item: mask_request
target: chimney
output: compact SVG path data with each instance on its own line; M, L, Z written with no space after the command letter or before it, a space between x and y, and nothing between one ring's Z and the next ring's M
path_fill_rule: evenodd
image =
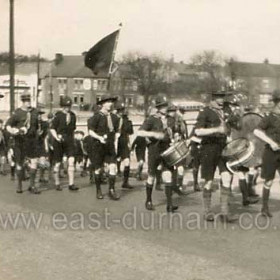
M55 65L56 65L60 64L63 60L63 54L61 53L56 53L55 56Z
M269 64L269 62L268 58L265 58L264 63L265 64Z

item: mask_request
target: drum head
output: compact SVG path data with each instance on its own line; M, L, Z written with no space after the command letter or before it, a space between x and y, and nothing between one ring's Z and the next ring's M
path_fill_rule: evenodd
M222 156L226 158L227 159L236 158L239 154L243 153L247 149L249 145L249 141L245 138L240 138L232 141L227 144L222 153Z
M262 119L262 115L252 112L248 112L242 117L241 126L241 130L238 131L233 129L232 132L232 139L236 139L240 137L243 137L248 139L249 141L253 143L255 148L254 155L250 161L243 166L250 167L255 167L261 164L262 155L265 147L265 143L255 136L253 132L258 126Z
M161 154L161 156L167 166L171 167L179 163L184 159L185 159L188 154L189 150L184 140L171 146Z
M257 129L257 127L262 119L262 115L258 114L259 113L248 112L243 115L241 122L241 129L239 130L232 129L232 139L235 139L243 137L249 139L247 138L252 136L250 135L254 135L253 132L256 127Z

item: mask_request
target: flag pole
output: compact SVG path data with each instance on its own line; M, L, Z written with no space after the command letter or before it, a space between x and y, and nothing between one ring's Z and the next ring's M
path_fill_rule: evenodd
M52 77L52 60L50 64L49 79L49 86L50 102L50 113L52 113L53 109L53 92Z
M112 70L113 65L115 57L117 47L120 33L122 27L122 23L119 24L119 30L118 28L119 32L118 33L115 41L113 50L112 57L109 69L108 78L107 91L110 92L111 86Z
M37 85L36 100L36 107L38 107L38 102L40 91L39 86L40 88L40 52L39 50L37 57Z

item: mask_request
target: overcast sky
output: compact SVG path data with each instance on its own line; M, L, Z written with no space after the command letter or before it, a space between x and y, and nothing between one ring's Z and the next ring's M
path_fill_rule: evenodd
M100 39L118 28L118 24L122 22L123 26L117 51L118 57L130 50L138 50L147 53L158 52L169 58L173 53L176 61L182 60L188 62L191 55L202 50L215 49L228 56L235 56L239 61L262 62L267 57L271 63L280 63L280 0L15 0L15 49L17 53L34 54L39 50L44 57L53 58L55 53L60 52L64 54L79 54L88 49ZM8 51L9 0L0 0L0 52Z

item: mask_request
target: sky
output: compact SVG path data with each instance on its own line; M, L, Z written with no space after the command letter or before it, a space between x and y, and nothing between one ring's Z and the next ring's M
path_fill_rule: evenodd
M167 58L174 56L175 61L189 62L191 56L204 50L215 50L228 57L232 56L240 61L261 62L267 57L270 63L280 63L280 0L15 0L15 52L23 54L37 54L40 50L41 56L53 59L56 53L62 53L66 55L77 55L87 50L103 37L117 29L120 22L123 24L116 53L117 59L129 51L139 51L147 54L156 53L160 54ZM0 0L0 52L9 51L9 0Z

